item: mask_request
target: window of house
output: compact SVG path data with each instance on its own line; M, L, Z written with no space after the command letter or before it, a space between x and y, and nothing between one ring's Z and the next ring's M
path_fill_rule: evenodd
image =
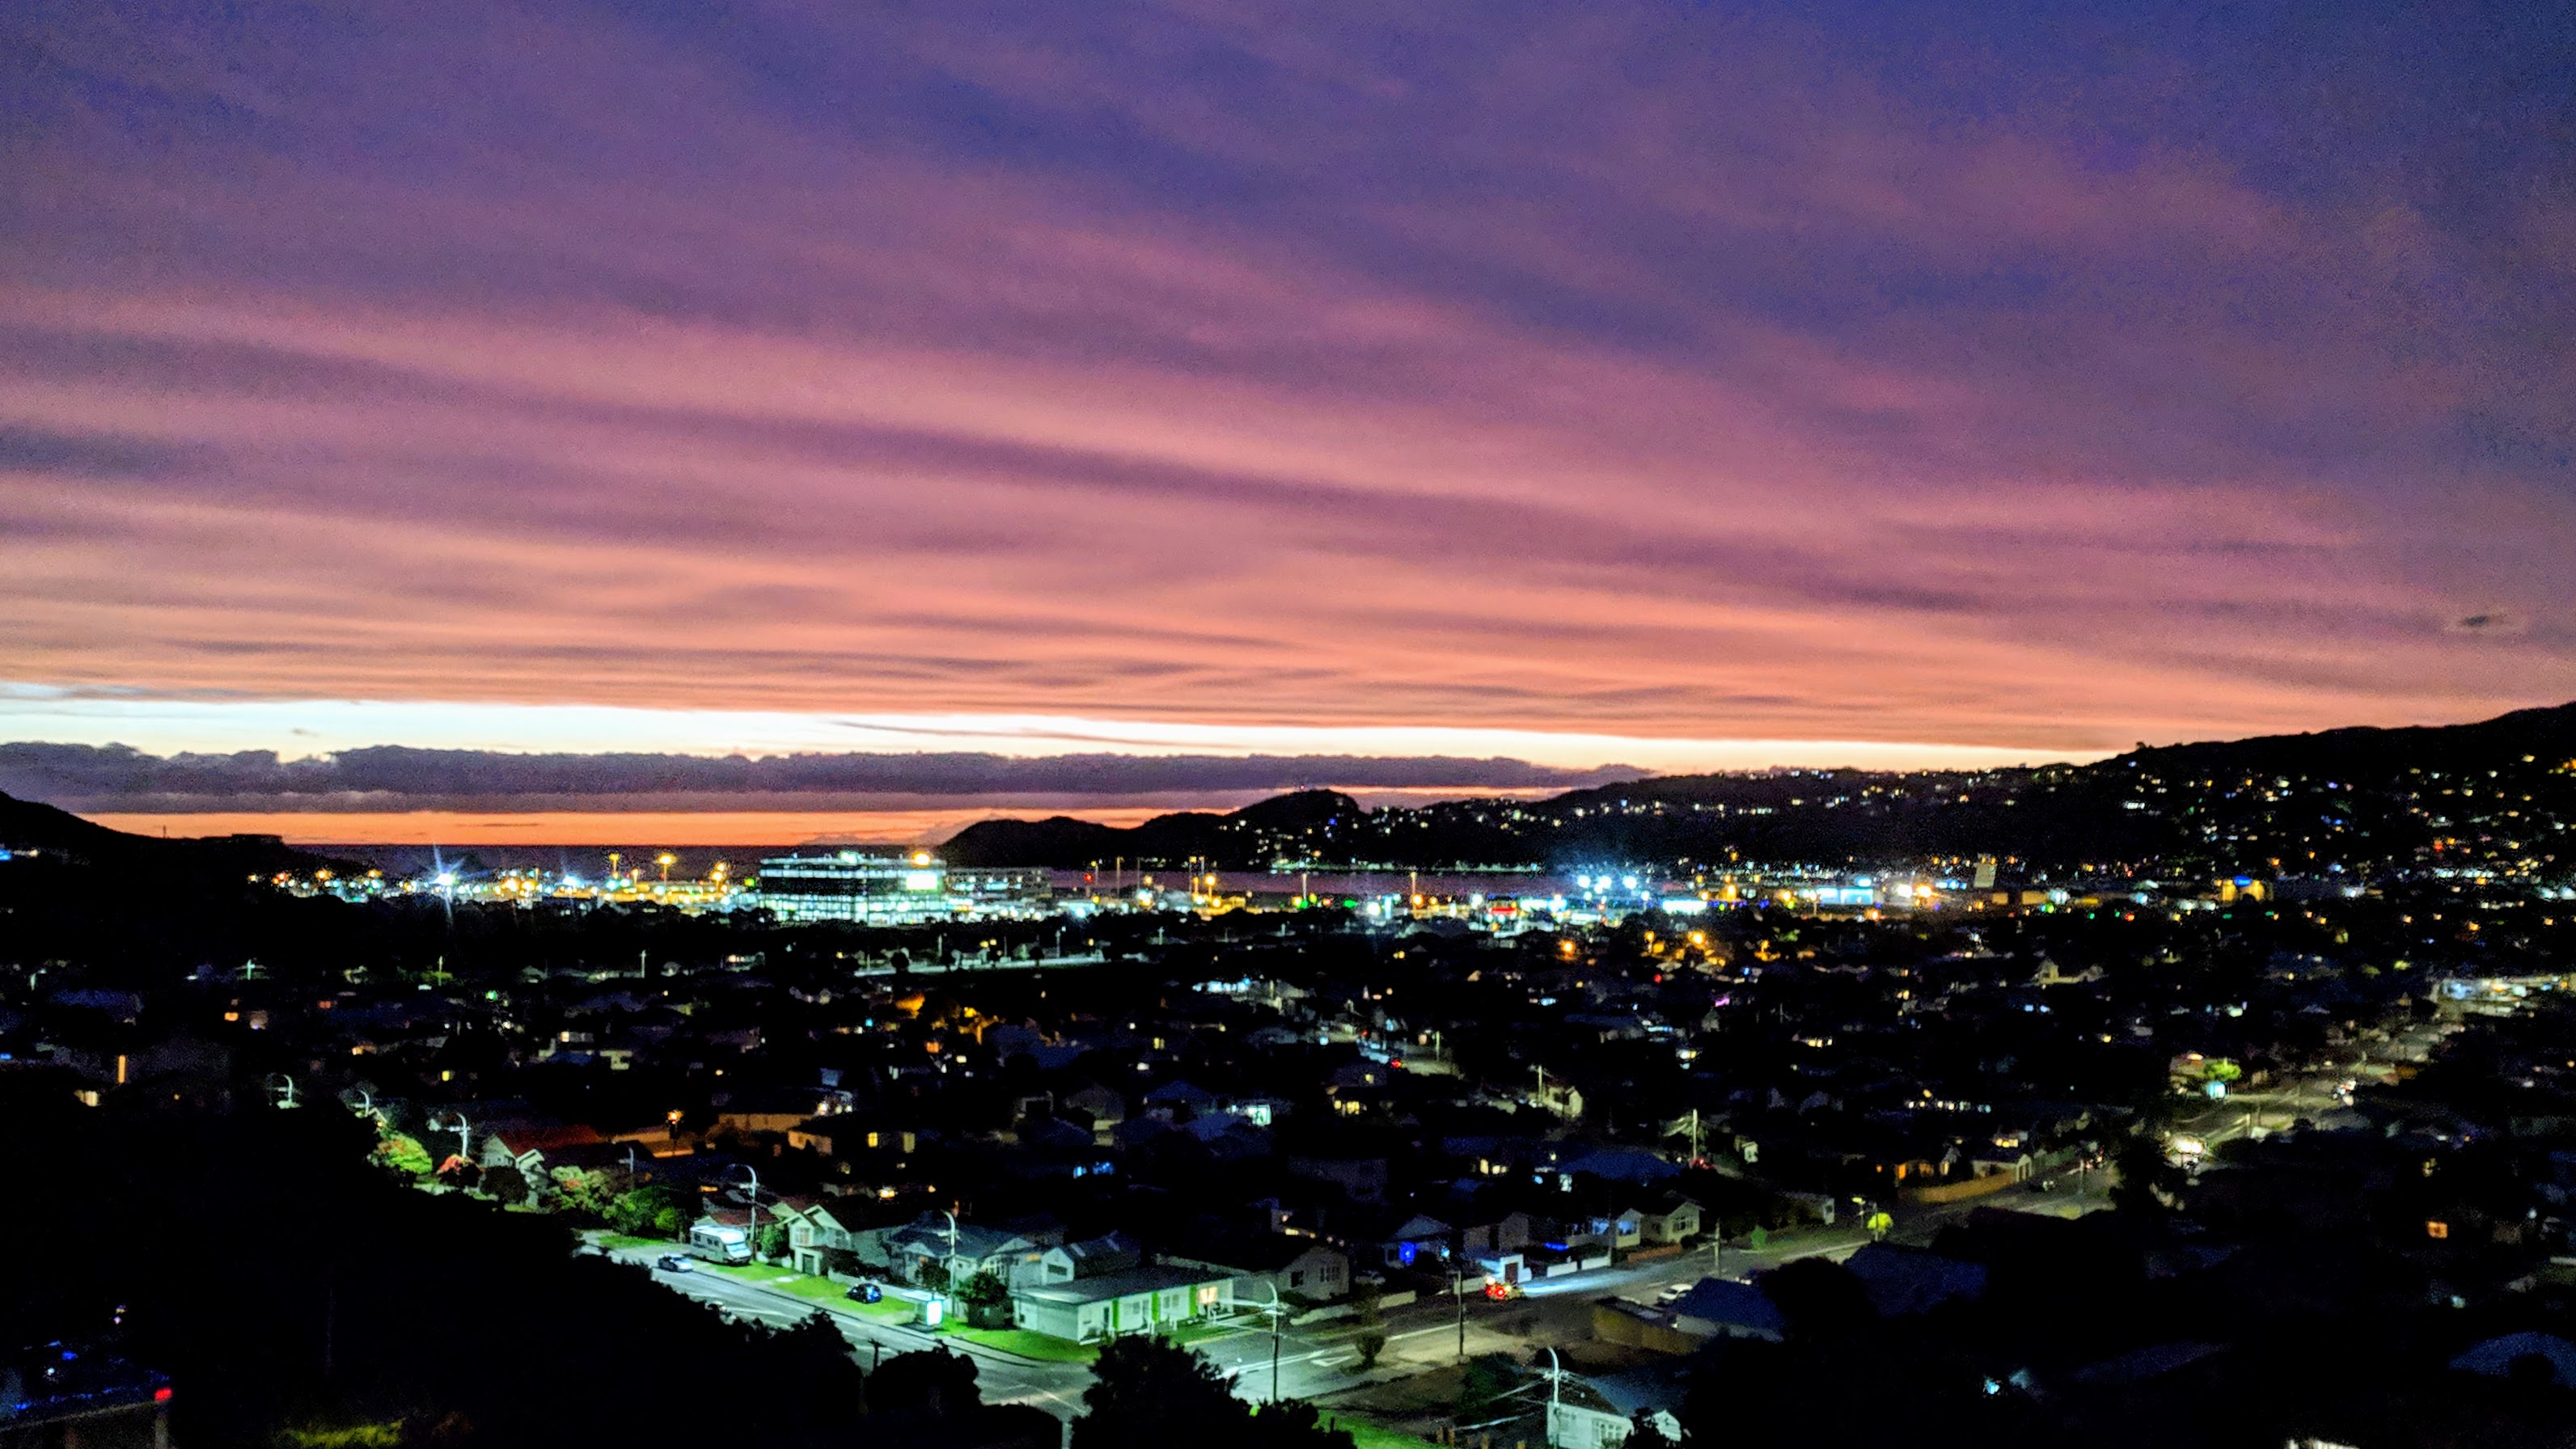
M1302 1286L1305 1275L1302 1270L1292 1270L1289 1276L1289 1286L1293 1289Z

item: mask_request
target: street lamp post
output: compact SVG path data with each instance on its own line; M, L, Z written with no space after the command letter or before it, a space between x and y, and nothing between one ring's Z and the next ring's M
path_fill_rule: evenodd
M749 1206L746 1234L746 1243L753 1256L757 1261L757 1219L759 1184L756 1169L747 1164L737 1164L748 1175Z
M460 1135L460 1143L459 1158L470 1165L472 1161L470 1127L464 1114L460 1111L455 1114L455 1126ZM433 1129L438 1128L434 1118L430 1124Z
M283 1084L278 1106L282 1109L294 1108L297 1104L295 1098L295 1085L292 1077L283 1073L272 1073L274 1080Z
M957 1295L955 1277L959 1228L958 1220L953 1210L942 1210L948 1221L948 1239L949 1251L944 1264L943 1310L942 1314L943 1322L955 1314Z

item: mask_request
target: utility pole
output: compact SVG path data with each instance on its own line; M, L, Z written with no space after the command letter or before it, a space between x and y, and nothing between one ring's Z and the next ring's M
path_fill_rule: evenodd
M1558 1411L1561 1401L1561 1362L1555 1348L1548 1345L1547 1350L1551 1361L1550 1384L1550 1405L1545 1428L1545 1440L1551 1444L1555 1442Z
M741 1164L749 1179L749 1211L747 1219L746 1243L757 1262L757 1219L759 1184L756 1169L746 1164Z
M1270 1301L1265 1311L1269 1318L1272 1338L1271 1377L1269 1403L1276 1405L1279 1401L1280 1344L1280 1319L1283 1312L1275 1283L1265 1280L1263 1285L1270 1295Z
M1463 1267L1453 1264L1453 1296L1457 1318L1457 1360L1463 1364L1466 1360L1466 1317L1463 1293Z

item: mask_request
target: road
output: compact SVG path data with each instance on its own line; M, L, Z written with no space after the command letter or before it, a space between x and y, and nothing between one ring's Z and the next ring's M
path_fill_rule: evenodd
M2281 1130L2302 1117L2315 1119L2345 1104L2334 1089L2343 1081L2372 1081L2401 1064L2420 1063L2439 1048L2444 1037L2459 1029L2454 1023L2428 1022L2402 1027L2387 1040L2349 1062L2329 1062L2317 1070L2286 1074L2282 1083L2263 1089L2232 1091L2227 1098L2177 1114L2167 1135L2195 1137L2210 1149L2229 1139Z
M1286 1397L1317 1398L1371 1381L1400 1377L1456 1361L1463 1315L1468 1356L1500 1351L1523 1357L1537 1345L1590 1338L1592 1304L1605 1296L1651 1302L1666 1288L1694 1283L1716 1271L1738 1280L1807 1256L1846 1257L1870 1240L1866 1231L1846 1225L1783 1235L1758 1251L1734 1244L1725 1249L1721 1268L1713 1251L1703 1247L1670 1257L1529 1284L1520 1298L1497 1302L1472 1292L1463 1302L1436 1294L1386 1312L1382 1328L1389 1338L1374 1372L1358 1370L1359 1325L1338 1321L1287 1330L1280 1342L1279 1392ZM2051 1192L2032 1184L1953 1204L1899 1208L1890 1241L1920 1245L1981 1206L2067 1216L2108 1208L2109 1173L2087 1173L2081 1192L2074 1176L2063 1177ZM1259 1328L1200 1346L1220 1369L1237 1376L1240 1394L1255 1401L1269 1397L1271 1337Z
M715 1305L731 1316L780 1328L803 1322L819 1310L825 1311L853 1346L861 1363L872 1363L879 1352L889 1354L941 1347L962 1351L977 1362L979 1387L987 1403L1031 1403L1069 1421L1080 1409L1080 1396L1093 1377L1084 1365L1039 1362L992 1350L951 1336L933 1334L794 1297L730 1274L710 1271L671 1273L649 1268L668 1249L646 1248L611 1251L613 1260L645 1266L659 1282L677 1292Z
M1277 1346L1277 1392L1284 1397L1314 1400L1367 1383L1407 1376L1457 1360L1463 1308L1466 1354L1498 1352L1524 1356L1538 1344L1573 1342L1590 1337L1592 1303L1610 1295L1651 1302L1664 1288L1692 1283L1711 1273L1716 1255L1703 1247L1670 1257L1530 1284L1520 1298L1498 1302L1471 1292L1462 1303L1437 1294L1387 1311L1380 1327L1388 1339L1373 1370L1359 1368L1360 1325L1343 1320L1282 1329ZM1041 1362L788 1295L757 1280L707 1270L678 1274L652 1270L656 1281L740 1318L782 1328L804 1321L819 1309L828 1313L864 1363L878 1355L946 1346L976 1359L986 1401L1034 1404L1067 1421L1079 1413L1081 1395L1093 1377L1085 1365ZM1920 1243L1980 1206L2068 1215L2105 1206L2106 1174L2096 1172L2087 1191L2040 1192L2030 1185L1959 1203L1901 1209L1891 1236L1894 1241ZM1258 1312L1251 1312L1240 1330L1194 1344L1251 1401L1271 1397L1273 1340ZM1758 1251L1731 1245L1722 1256L1724 1276L1740 1278L1808 1256L1846 1257L1869 1240L1861 1229L1846 1226L1787 1234ZM665 1248L629 1248L608 1255L647 1268Z

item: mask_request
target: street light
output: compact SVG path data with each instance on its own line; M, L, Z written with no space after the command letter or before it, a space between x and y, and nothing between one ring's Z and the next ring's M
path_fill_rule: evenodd
M954 1210L942 1210L948 1221L949 1251L943 1263L944 1277L942 1312L943 1322L954 1316L956 1309L956 1289L955 1272L959 1226Z
M749 1176L749 1210L746 1233L746 1246L757 1260L757 1220L759 1185L756 1169L747 1164L735 1164Z
M290 1109L296 1106L294 1081L291 1076L281 1073L272 1073L271 1077L275 1081L283 1084L281 1097L277 1105L282 1109Z
M464 1114L460 1111L455 1114L455 1127L460 1135L460 1159L471 1165L472 1160L470 1127ZM429 1124L432 1130L440 1130L436 1121L432 1119Z

